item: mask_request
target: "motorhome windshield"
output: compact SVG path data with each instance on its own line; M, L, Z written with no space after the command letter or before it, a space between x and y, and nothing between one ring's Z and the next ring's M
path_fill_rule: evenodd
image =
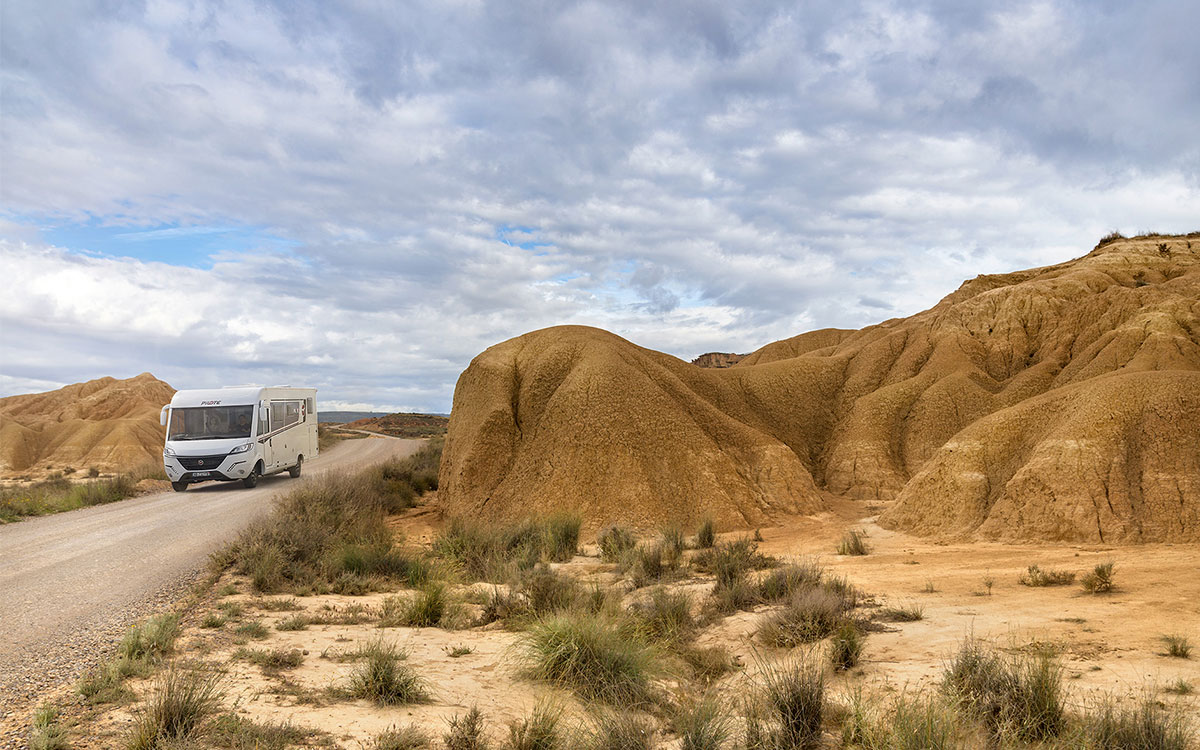
M242 438L248 438L251 434L254 407L250 405L241 406L222 406L191 408L172 408L168 433L168 441Z

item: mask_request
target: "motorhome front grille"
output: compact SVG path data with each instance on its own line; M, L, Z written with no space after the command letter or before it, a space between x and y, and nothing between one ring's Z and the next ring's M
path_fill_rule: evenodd
M216 456L204 456L178 457L180 464L187 470L203 470L214 469L219 466L226 456L222 455Z

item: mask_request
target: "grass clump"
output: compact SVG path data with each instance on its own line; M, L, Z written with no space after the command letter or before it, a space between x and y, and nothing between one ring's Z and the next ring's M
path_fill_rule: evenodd
M424 750L433 746L432 741L428 734L414 725L410 725L400 728L392 727L377 735L373 738L367 750Z
M554 702L543 700L536 705L528 717L510 723L508 739L504 750L565 750L569 747L560 726L563 713L563 709Z
M829 647L829 654L830 660L836 670L845 671L853 668L859 664L864 644L864 638L857 626L852 623L845 623L834 632Z
M1190 658L1191 650L1191 645L1189 641L1186 637L1179 635L1165 635L1160 637L1166 647L1166 654L1172 657L1185 659Z
M270 650L241 648L236 651L233 656L260 667L265 672L275 672L299 667L303 662L303 653L298 649L292 649L278 648Z
M755 606L759 600L759 590L747 580L748 572L773 566L776 561L758 553L756 543L748 538L721 544L707 550L703 550L693 558L693 565L700 570L714 574L713 603L717 611L726 613Z
M844 623L853 603L845 597L825 587L811 587L799 591L780 608L763 616L757 631L758 637L766 643L775 647L791 648L803 644L816 642L830 635Z
M844 556L862 556L869 554L869 547L866 542L866 534L859 530L850 530L845 533L838 546L837 553Z
M350 696L369 700L379 705L392 705L424 702L429 698L424 681L407 665L402 663L408 654L394 645L378 640L367 645L360 652L361 659L351 673L347 692Z
M602 561L611 562L619 562L627 552L636 546L636 537L630 529L617 525L611 525L600 531L597 539L601 552Z
M651 674L656 670L656 653L627 625L611 618L575 612L566 612L547 617L532 624L524 634L522 648L530 676L569 688L584 698L622 706L635 705L645 701L649 698Z
M236 635L245 638L257 640L268 638L269 632L265 625L260 621L255 620L237 626L234 631Z
M1094 566L1093 570L1085 574L1081 579L1081 586L1087 593L1096 594L1112 592L1114 585L1114 574L1115 564L1112 560Z
M137 713L126 740L126 750L152 750L196 736L206 721L217 713L221 696L219 673L173 665L158 678L153 695Z
M123 500L135 494L137 481L152 471L140 471L130 474L122 474L115 477L74 483L60 475L24 486L0 488L0 522L14 522L26 517L45 515Z
M656 587L648 597L631 605L630 613L638 624L640 630L650 641L663 641L671 643L678 643L692 636L697 628L697 622L692 613L692 599L686 592L673 592L663 587Z
M379 627L442 627L454 624L457 607L445 585L439 582L433 582L428 584L409 599L397 596L385 598L382 607L382 617L378 623Z
M745 742L747 748L766 750L815 747L819 742L825 714L825 685L823 671L815 664L803 658L788 660L770 665L762 664L747 708Z
M963 720L952 705L934 696L912 698L902 694L884 709L874 701L865 701L860 690L852 693L847 717L842 726L842 746L871 750L955 750L972 746L965 742Z
M145 661L151 663L156 663L172 651L179 629L179 615L172 613L153 616L129 629L121 641L118 651L120 657L134 661Z
M691 670L695 678L707 684L714 682L736 668L733 655L723 646L702 647L684 644L676 647L676 653Z
M443 740L446 750L485 750L488 746L485 733L485 721L482 713L477 706L473 706L466 714L456 715L449 720L447 732L443 736Z
M1193 684L1190 681L1180 678L1163 689L1166 693L1183 696L1193 694L1196 690Z
M1106 750L1187 750L1191 745L1191 732L1183 716L1178 713L1165 711L1148 695L1135 707L1121 707L1112 698L1104 699L1084 719L1085 731L1090 747Z
M708 549L714 547L716 539L716 534L714 521L710 518L703 520L697 531L697 540L696 545L698 549Z
M718 699L710 695L681 705L675 714L672 721L675 732L680 739L679 750L720 750L729 747L734 735L734 725L731 717L722 707Z
M583 740L583 747L587 750L653 750L656 745L656 731L653 722L647 718L632 712L622 711L599 710L593 715L592 724Z
M786 598L803 588L821 585L824 574L822 568L814 562L788 565L771 571L759 581L758 588L759 597L765 602L776 602Z
M978 641L972 638L966 640L952 659L944 674L943 687L948 694L958 699L969 713L984 721L990 731L997 736L1010 736L1022 742L1046 741L1055 738L1065 725L1065 716L1061 666L1048 654L1006 658L989 651Z
M70 747L66 731L59 721L59 714L56 708L48 704L43 704L36 709L33 718L29 742L29 750L66 750Z
M460 518L451 519L445 531L434 543L434 553L456 565L468 579L503 582L519 571L534 567L540 561L567 561L575 554L582 520L577 514L557 514L544 519L530 519L514 524L486 524L477 520Z
M1026 572L1018 578L1018 584L1030 587L1043 587L1063 585L1069 585L1075 581L1076 574L1072 572L1052 569L1043 569L1035 564L1028 567Z
M329 747L328 736L319 730L298 727L286 722L256 722L232 713L227 713L219 716L207 726L204 736L204 747L225 750L290 750L296 747L317 744ZM185 742L184 747L192 747Z
M885 606L880 609L878 615L880 619L891 622L911 622L923 620L924 614L924 607L916 603L910 603L906 605Z

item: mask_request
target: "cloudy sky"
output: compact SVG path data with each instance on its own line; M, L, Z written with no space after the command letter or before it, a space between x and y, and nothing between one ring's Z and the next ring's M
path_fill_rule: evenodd
M1200 229L1200 4L1193 2L700 2L323 2L230 2L7 0L2 5L0 175L0 395L37 391L105 375L126 377L148 370L178 388L252 382L317 385L324 407L449 411L455 379L475 353L522 332L562 323L595 325L686 359L708 350L743 351L816 327L857 327L924 309L973 275L1041 265L1085 254L1108 230L1179 232Z

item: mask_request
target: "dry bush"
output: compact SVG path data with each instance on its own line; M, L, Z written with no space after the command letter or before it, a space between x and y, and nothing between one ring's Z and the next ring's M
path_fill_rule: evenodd
M1094 566L1093 570L1084 575L1080 582L1084 591L1094 594L1107 593L1112 591L1114 586L1113 582L1115 565L1111 560Z
M751 687L747 709L745 739L746 748L754 750L773 750L777 748L810 748L818 745L825 716L825 685L823 671L805 655L772 664L760 664L760 671Z
M679 706L672 719L673 728L680 741L679 750L722 750L729 747L734 737L734 724L731 716L723 707L719 698L714 695L706 695L698 699L689 701Z
M850 556L862 556L869 554L869 547L866 542L866 534L858 530L851 530L845 533L839 544L837 552L839 555Z
M795 594L780 608L761 617L756 636L773 647L791 648L803 644L816 642L830 635L846 621L846 617L853 605L844 597L824 587L804 588Z
M485 730L486 723L482 713L477 706L473 706L466 714L457 714L449 720L447 732L443 736L443 740L446 750L486 750L488 746Z
M392 644L378 640L367 645L360 651L361 660L351 673L346 691L350 696L369 700L379 705L392 705L425 702L428 698L426 683L402 660L407 659L407 653Z
M534 622L523 635L521 650L530 676L571 689L585 699L626 706L642 703L649 699L651 678L659 670L656 651L643 641L629 624L618 620L572 611L568 611Z
M222 695L220 684L221 676L218 672L172 665L158 677L152 696L136 714L126 740L127 750L154 750L172 743L188 739L199 733L204 723L217 713Z
M969 637L961 646L944 673L943 689L959 700L967 712L984 721L992 735L1012 738L1024 742L1044 741L1055 738L1065 725L1065 713L1061 666L1048 654L1005 657L988 650L977 640Z
M1040 568L1037 564L1028 566L1028 570L1019 577L1018 582L1022 585L1030 587L1042 587L1064 585L1068 585L1074 582L1076 576L1074 572Z

